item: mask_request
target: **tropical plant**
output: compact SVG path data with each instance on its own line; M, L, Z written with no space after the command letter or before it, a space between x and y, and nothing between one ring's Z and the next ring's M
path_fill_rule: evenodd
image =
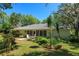
M53 21L53 26L55 27L59 37L60 39L60 35L59 31L61 24L60 26L61 22L60 19L61 15L57 13L54 13L53 18L54 18Z
M52 15L50 15L47 19L47 23L49 28L49 32L50 36L49 35L50 39L50 50L52 47L51 41L52 39Z

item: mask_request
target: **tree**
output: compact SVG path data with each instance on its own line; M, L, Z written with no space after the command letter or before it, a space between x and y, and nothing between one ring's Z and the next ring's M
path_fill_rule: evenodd
M22 19L21 22L22 26L33 24L36 24L41 22L35 17L31 15L22 15Z
M9 3L0 3L0 24L2 24L2 30L4 31L3 34L4 39L1 45L0 45L2 48L0 49L5 49L5 47L7 51L8 49L6 48L11 48L9 49L14 48L12 46L14 45L15 41L14 36L13 38L13 34L12 36L9 30L8 34L4 33L5 32L9 29L10 29L9 25L10 26L9 22L9 18L5 12L3 12L4 10L12 8L12 5ZM9 33L10 33L10 34L9 35Z
M75 35L78 39L78 35L79 29L78 31L79 27L78 25L79 23L79 19L78 21L79 15L79 4L78 3L68 4L70 3L66 4L63 4L61 5L59 10L58 13L62 14L65 18L66 20L67 18L67 22L70 26L70 27L75 26L73 27L75 30ZM71 24L69 24L69 23L70 23Z
M3 19L2 24L4 21L4 17L6 17L6 13L2 11L4 10L13 8L11 7L13 6L9 3L0 3L0 19Z
M62 23L63 24L61 20L62 17L61 14L55 13L53 14L53 18L54 18L52 22L53 22L53 26L55 27L59 37L60 39L60 35L59 31L61 27L62 25L63 27Z
M9 20L12 27L12 28L17 27L19 22L21 18L20 19L20 14L13 13L10 15L10 19Z
M22 26L25 26L29 24L28 19L26 15L21 15L21 17L20 22Z
M52 15L50 15L47 19L47 23L49 28L50 38L50 50L52 47L52 40L51 42L52 38Z
M5 26L3 25L8 17L6 13L2 11L4 11L4 10L12 8L12 5L9 3L0 3L0 26L1 24L0 29L3 30L1 29Z
M1 12L6 9L11 9L12 7L11 3L0 3L0 12Z
M29 24L35 24L40 22L37 18L31 15L27 15L28 20Z

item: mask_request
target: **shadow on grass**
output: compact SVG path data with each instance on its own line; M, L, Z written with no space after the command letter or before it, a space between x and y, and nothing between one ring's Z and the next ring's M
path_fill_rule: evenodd
M40 52L34 51L36 52L32 52L28 54L25 53L23 56L73 56L69 51L65 50L55 50L57 51L52 51L42 52L38 51Z
M18 49L20 46L21 45L15 45L14 49Z
M39 48L39 46L30 46L30 48Z
M0 50L0 54L5 53L9 53L11 51L18 49L19 45L16 45L12 48L7 48Z
M79 49L79 43L71 43L68 45L73 46L71 49Z

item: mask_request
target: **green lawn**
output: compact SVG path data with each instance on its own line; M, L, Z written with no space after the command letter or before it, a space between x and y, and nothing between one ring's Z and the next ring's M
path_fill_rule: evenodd
M22 41L18 40L16 41L17 45L17 49L14 50L9 52L10 53L6 53L0 54L1 55L13 55L18 56L22 55L26 53L29 53L35 51L45 51L42 47L38 45L38 44L31 41L22 40L24 41ZM34 45L36 48L33 48Z
M58 43L61 44L63 47L64 48L59 50L55 50L51 49L53 50L48 50L39 45L38 44L31 41L16 41L17 43L17 47L18 45L17 49L14 50L7 53L1 53L0 55L8 55L12 56L10 55L15 56L40 56L40 55L44 56L48 55L46 56L69 56L74 55L75 56L79 55L79 44L72 44L62 43Z

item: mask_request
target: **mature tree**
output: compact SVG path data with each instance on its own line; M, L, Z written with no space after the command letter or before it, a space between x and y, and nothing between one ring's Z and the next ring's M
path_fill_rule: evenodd
M20 22L22 26L25 26L29 24L28 19L26 15L21 15L21 17Z
M41 22L35 17L31 15L22 15L22 19L21 22L24 27L26 25L39 23Z
M9 20L11 24L12 28L17 27L20 19L22 19L20 17L22 16L20 14L12 13L10 16L10 20Z
M12 5L9 3L0 3L0 19L3 19L3 23L4 21L4 17L6 17L6 13L2 11L4 10L12 8Z
M12 8L12 5L9 3L0 3L0 28L2 30L1 28L4 28L4 24L8 17L6 13L2 11L4 11L4 10Z
M11 9L12 7L11 3L0 3L0 12L1 12L6 9Z
M73 24L75 31L75 36L78 37L79 27L79 19L78 21L79 17L79 4L77 3L72 3L74 4L67 3L69 4L63 4L61 5L59 10L58 13L61 14L65 17L65 21L70 25L71 28ZM64 19L63 18L63 20L64 20Z
M28 20L29 24L34 24L39 23L39 20L35 17L31 15L27 15Z

